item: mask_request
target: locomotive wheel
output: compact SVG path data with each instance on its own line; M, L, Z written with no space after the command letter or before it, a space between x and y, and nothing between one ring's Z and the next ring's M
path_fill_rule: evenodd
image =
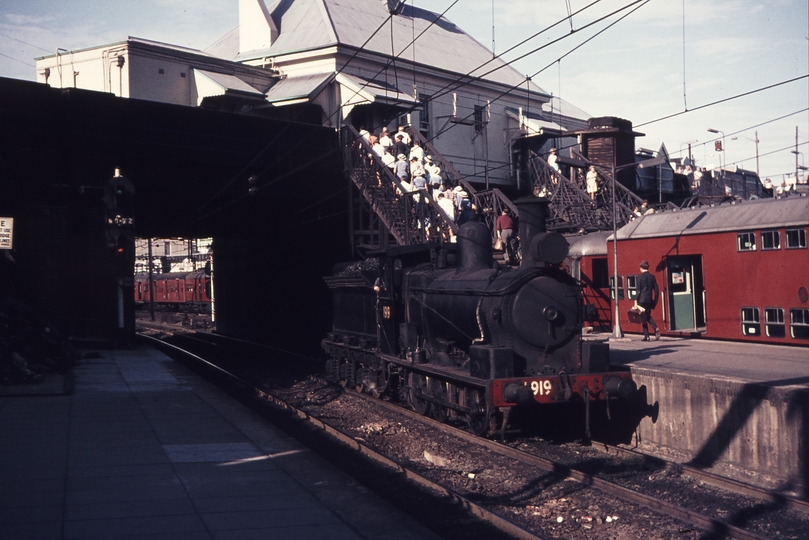
M430 395L447 402L447 392L446 383L436 379L432 379L429 381ZM435 403L431 403L431 408L430 415L436 420L443 423L447 421L448 417L448 410L445 406L439 405Z
M413 410L420 414L425 415L429 413L431 404L430 402L420 397L420 396L428 394L428 385L426 377L423 375L415 373L410 373L408 377L409 386L408 401Z
M468 429L471 433L484 438L494 432L497 428L497 424L493 408L486 405L485 398L481 392L473 391L470 396L468 406L474 410L467 418L468 422Z

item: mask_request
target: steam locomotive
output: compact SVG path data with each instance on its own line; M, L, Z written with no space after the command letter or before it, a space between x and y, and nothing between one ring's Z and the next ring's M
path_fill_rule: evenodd
M460 422L479 435L491 435L505 430L511 412L561 404L583 406L588 436L591 406L601 405L609 411L610 403L632 400L638 392L630 372L610 371L608 344L582 340L583 308L580 285L560 266L568 254L568 242L561 234L546 232L547 201L537 197L516 201L519 211L519 233L523 250L520 268L505 267L494 261L489 228L476 221L461 226L456 243L395 247L370 253L365 261L337 265L325 280L332 292L334 312L333 329L321 343L328 356L326 370L328 377L376 396L386 393L402 400L416 411L442 421Z

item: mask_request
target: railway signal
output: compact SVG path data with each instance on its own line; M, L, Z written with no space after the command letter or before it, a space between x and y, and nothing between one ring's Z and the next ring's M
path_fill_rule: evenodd
M134 185L116 169L114 176L106 183L104 201L106 209L105 225L106 245L111 254L111 274L117 282L117 300L118 330L116 341L118 345L126 346L134 333L134 283L135 239L134 220L135 210Z
M106 242L108 247L114 251L114 264L116 268L116 274L120 276L131 276L133 271L135 251L134 210L134 188L132 182L120 174L120 170L116 168L115 175L107 183L104 200L106 208Z

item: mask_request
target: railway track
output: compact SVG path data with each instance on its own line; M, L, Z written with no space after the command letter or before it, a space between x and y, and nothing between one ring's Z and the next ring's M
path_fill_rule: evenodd
M202 367L219 378L224 378L252 394L252 398L269 403L283 410L291 412L301 420L317 428L361 455L394 471L408 480L436 494L454 506L466 509L471 515L501 532L511 538L522 540L543 540L543 537L535 535L480 505L476 504L450 489L444 487L388 458L308 413L271 393L256 386L248 380L221 367L215 363L178 345L144 335L140 336L157 347L185 357L186 361ZM211 338L193 338L186 336L180 339L190 342L194 341L199 346L211 346L216 344Z
M345 389L351 394L374 403L389 410L402 414L465 441L483 446L487 449L550 473L565 476L609 494L659 512L703 530L717 538L727 537L737 539L765 539L770 537L752 532L723 521L701 514L659 498L636 491L584 471L487 439L483 439L461 429L441 423L390 403L383 402L351 389ZM616 447L609 447L609 452L630 457L638 457L657 462L662 466L677 466L696 480L720 489L774 503L803 513L809 516L809 502L692 468L668 462L659 458Z
M401 407L373 398L350 389L345 389L347 394L372 403L374 407L380 407L458 439L469 445L476 445L491 453L511 459L528 467L565 479L571 479L589 488L593 488L611 496L657 512L701 530L710 538L764 539L769 537L683 507L671 502L634 490L591 473L496 442L477 437L467 432L430 419ZM404 467L367 445L357 441L357 437L335 428L306 411L272 395L266 391L242 380L242 384L253 386L256 395L294 413L358 452L397 471L410 480L426 487L470 509L471 514L516 538L541 538L534 532L530 532L481 505L409 468ZM809 515L809 504L805 501L748 485L684 466L676 465L698 481L725 490L762 500L770 504L792 509ZM659 467L669 466L662 460L625 449L609 447L608 453L655 461ZM210 345L209 338L196 338Z

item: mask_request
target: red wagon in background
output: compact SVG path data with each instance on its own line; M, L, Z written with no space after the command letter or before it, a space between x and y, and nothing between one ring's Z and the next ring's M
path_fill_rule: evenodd
M139 274L135 276L134 294L136 306L141 307L148 306L153 296L155 305L162 309L176 311L202 312L210 309L211 302L209 284L209 276L201 269L200 271L185 273L171 273L157 274L153 275L154 289L153 294L150 288L148 274Z
M618 290L622 330L629 332L641 332L640 325L629 321L627 311L634 303L640 260L648 260L660 287L660 300L652 313L664 334L809 346L809 250L806 245L809 226L809 197L794 196L781 199L766 199L694 208L648 215L631 222L618 231ZM588 248L582 239L572 243L571 253L576 252L570 270L581 280L585 297L595 311L594 321L602 325L607 320L611 321L614 310L606 307L614 274L612 236L608 233L594 233L592 243L597 247L601 235L606 237L603 250Z

